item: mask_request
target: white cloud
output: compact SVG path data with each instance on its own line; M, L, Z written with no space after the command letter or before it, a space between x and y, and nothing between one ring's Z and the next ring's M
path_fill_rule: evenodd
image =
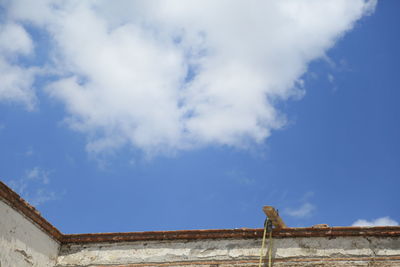
M17 24L13 23L8 23L10 24L5 24L1 26L0 37L0 51L7 55L18 54L16 53L27 55L31 53L33 49L32 41L27 33L24 28Z
M33 155L35 153L32 147L30 147L25 151L24 155L25 153L25 156L29 157Z
M333 75L332 74L328 74L327 77L329 82L332 83L333 83L335 79Z
M307 217L311 215L314 211L316 209L315 205L312 204L308 202L306 202L299 207L295 209L293 209L289 208L285 209L285 214L287 214L290 216L301 218Z
M31 180L35 180L40 182L43 184L48 184L49 182L49 171L42 170L42 169L38 167L34 167L26 172L26 178Z
M129 144L150 154L185 149L212 144L246 147L250 144L263 142L273 130L281 128L286 122L284 117L275 107L275 103L303 93L296 85L302 83L300 77L306 72L309 61L324 57L327 50L363 16L374 11L376 1L353 0L237 1L175 1L73 1L63 2L46 0L38 1L17 0L9 2L7 7L9 20L28 22L47 31L52 38L52 63L61 75L57 81L47 86L47 93L65 104L68 114L65 122L73 129L88 135L88 151L98 152L117 148ZM26 88L31 82L28 75L24 85L16 86L9 85L8 88Z
M17 60L19 56L29 56L33 51L33 44L31 39L23 27L15 23L7 23L0 26L0 101L15 101L23 103L29 110L33 109L36 101L35 95L32 86L34 80L35 68L25 67L17 65Z
M45 170L37 166L33 168L26 170L25 175L18 179L10 180L9 183L10 187L23 197L27 201L34 206L38 206L44 203L57 198L56 193L49 189L49 185L50 181L49 174L50 176L50 171Z
M395 226L399 225L399 223L391 218L386 216L386 217L377 218L377 219L369 221L368 220L360 219L356 221L351 225L354 226Z
M235 170L234 169L227 172L226 173L227 176L234 182L243 186L251 186L255 184L256 182L256 180L250 177L245 173L241 171Z

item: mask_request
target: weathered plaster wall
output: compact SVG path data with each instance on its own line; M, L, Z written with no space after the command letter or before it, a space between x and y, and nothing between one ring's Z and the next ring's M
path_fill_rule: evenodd
M39 228L23 215L16 211L0 199L0 267L50 267L55 265L59 248L59 244L47 234Z
M66 245L61 248L57 266L157 266L187 266L191 265L214 266L254 266L258 264L261 243L260 239L222 239L216 240L166 241L154 241L146 242L140 241L120 243L107 243ZM275 262L274 266L400 266L400 238L396 237L385 238L371 237L339 237L331 239L324 237L309 237L305 238L285 238L273 240L273 251Z

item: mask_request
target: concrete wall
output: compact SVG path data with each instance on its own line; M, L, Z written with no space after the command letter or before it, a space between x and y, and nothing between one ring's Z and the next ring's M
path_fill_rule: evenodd
M7 204L0 200L0 267L30 267L34 266L41 267L50 267L55 265L59 248L59 244L23 215L16 211Z
M185 266L199 265L204 266L257 266L260 252L261 239L225 239L223 240L161 241L144 242L140 241L120 243L108 243L65 245L61 248L57 266ZM275 266L400 266L400 238L396 237L385 238L369 237L339 237L331 239L324 237L308 237L306 238L283 238L274 240L273 251Z

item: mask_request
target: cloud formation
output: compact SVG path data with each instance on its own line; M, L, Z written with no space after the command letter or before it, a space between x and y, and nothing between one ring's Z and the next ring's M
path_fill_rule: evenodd
M377 219L369 221L368 220L360 219L356 221L351 225L354 226L398 226L399 224L398 222L394 220L387 216L385 217L377 218Z
M3 56L14 53L32 53L32 44L22 25L29 25L47 32L51 46L48 65L57 76L55 81L47 85L46 92L65 105L68 114L66 122L70 128L88 135L88 151L98 152L130 145L150 154L187 149L213 144L243 147L263 142L273 130L281 128L285 123L285 118L276 108L276 103L303 94L300 77L306 72L308 63L323 56L343 34L352 29L355 22L365 15L374 12L376 0L274 1L213 1L178 0L126 1L67 1L63 2L48 0L33 1L17 0L6 2L7 16L19 44L15 50L7 41L2 42L0 56L0 73L10 73L9 83L0 84L0 99L11 98L31 103L33 98L31 87L33 76L29 69L10 64ZM26 73L25 79L18 79Z
M33 44L31 39L25 29L20 25L12 22L10 23L0 24L0 101L15 101L23 103L29 110L33 109L35 102L35 96L32 87L35 72L33 68L21 66L18 63L18 57L31 55L33 51Z
M306 202L299 207L295 209L288 208L284 210L285 214L286 214L290 216L300 218L304 218L309 216L314 212L316 208L315 205L312 204L308 202Z
M50 177L49 179L50 172L37 166L33 168L26 170L25 175L18 179L14 179L9 181L9 186L31 204L34 206L38 206L46 202L53 200L57 198L56 193L50 190L49 189Z

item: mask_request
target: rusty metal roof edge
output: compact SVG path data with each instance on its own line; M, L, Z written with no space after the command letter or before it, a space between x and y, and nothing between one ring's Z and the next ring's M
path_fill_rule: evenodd
M232 239L249 238L261 238L264 230L260 228L254 229L245 228L233 229L218 229L196 230L153 231L139 232L103 233L69 234L63 234L49 222L32 206L5 184L0 181L0 197L13 208L24 215L48 234L62 244L79 243L123 242L134 241L190 240L203 239L221 239L228 238ZM304 228L291 228L277 229L273 231L273 236L277 238L304 237L326 237L330 238L352 236L400 237L400 226L379 226L377 227L334 227L314 228L310 227Z
M114 242L142 241L183 240L218 239L261 238L263 233L263 228L255 229L221 229L199 230L158 231L142 232L103 233L79 234L65 234L63 237L63 243L91 243ZM353 236L400 237L400 226L385 226L383 227L328 227L323 229L309 228L286 228L273 231L273 237L278 238L309 237L324 237L331 238Z

